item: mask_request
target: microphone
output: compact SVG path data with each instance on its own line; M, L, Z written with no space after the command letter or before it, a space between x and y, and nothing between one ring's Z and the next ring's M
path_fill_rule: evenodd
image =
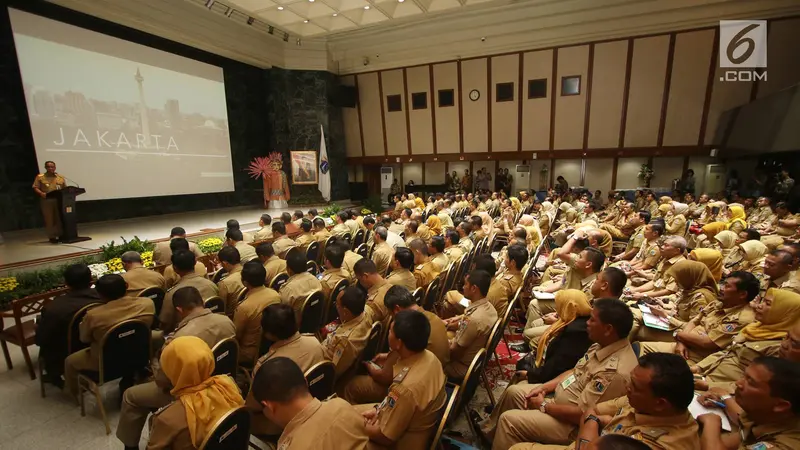
M76 187L80 188L79 184L63 175L59 174L61 176L66 180L75 184L76 186Z

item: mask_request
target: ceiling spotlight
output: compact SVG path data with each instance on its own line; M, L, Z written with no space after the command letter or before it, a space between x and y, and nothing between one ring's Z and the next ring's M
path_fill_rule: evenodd
M249 25L252 25L254 23L255 19L253 17L249 17L247 21L248 26Z
M215 2L215 0L208 0L205 2L205 6L209 9L211 9L213 6Z
M333 17L337 17L338 15L338 13L333 13L332 15Z
M283 6L278 6L278 7L277 9L281 11L285 9L284 8Z
M369 7L371 6L368 5L364 6L365 11L366 10L368 10L371 8Z
M307 0L310 2L314 2L316 0Z
M406 0L398 0L399 3L402 3Z
M307 19L303 21L305 22L303 23L309 23L309 20Z

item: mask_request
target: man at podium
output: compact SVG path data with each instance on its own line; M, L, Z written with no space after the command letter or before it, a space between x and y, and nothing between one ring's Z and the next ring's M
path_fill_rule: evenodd
M40 198L40 203L46 230L50 243L57 243L62 231L62 225L59 218L59 210L58 201L54 198L46 198L47 193L67 187L65 178L56 173L56 164L52 161L47 161L45 164L46 173L37 175L33 184L33 189Z

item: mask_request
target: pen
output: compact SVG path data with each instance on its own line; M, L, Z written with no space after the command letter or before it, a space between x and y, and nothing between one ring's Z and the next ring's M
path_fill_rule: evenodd
M713 400L708 400L708 402L720 408L726 408L726 404L722 402Z

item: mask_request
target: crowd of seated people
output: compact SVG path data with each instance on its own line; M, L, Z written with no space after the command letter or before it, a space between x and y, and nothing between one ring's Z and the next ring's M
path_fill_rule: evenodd
M154 354L149 377L122 380L122 409L116 434L126 448L136 448L151 412L151 448L196 448L221 412L199 416L192 409L201 391L216 408L227 410L244 405L250 413L252 435L277 442L278 448L427 448L445 409L448 383L463 383L476 356L492 342L493 332L514 309L524 341L508 348L518 359L516 371L492 411L469 410L476 434L473 444L482 448L646 448L669 449L799 448L800 444L800 253L796 220L779 201L772 210L769 199L715 199L707 195L657 199L653 192L639 191L633 201L614 195L604 204L601 193L575 195L564 189L537 196L524 192L509 198L502 193L463 193L399 198L395 209L374 217L347 210L339 212L330 231L316 212L285 214L277 221L264 214L254 235L243 233L236 221L228 221L225 245L216 256L223 275L213 282L180 228L158 254L170 262L163 275L143 267L137 252L123 254L125 273L92 280L87 266L73 265L64 272L69 292L44 308L37 335L48 380L77 395L77 373L97 369L104 332L123 320L136 319L151 325ZM212 375L207 360L214 345L229 337L238 341L241 372L236 380ZM314 335L299 334L304 300L320 291L337 318ZM334 363L336 398L321 401L311 397L303 375L322 360ZM93 305L80 324L80 339L89 347L69 355L63 343L71 319L82 306ZM688 408L694 400L729 417L733 431L724 431L718 414L692 415ZM167 291L158 314L149 298L136 296L153 285ZM376 323L382 331L377 353L368 360L361 358ZM319 242L319 275L309 274L306 248ZM224 315L205 309L205 301L217 295L224 301ZM352 239L362 229L367 252L357 252ZM279 287L270 282L283 273L288 279Z

